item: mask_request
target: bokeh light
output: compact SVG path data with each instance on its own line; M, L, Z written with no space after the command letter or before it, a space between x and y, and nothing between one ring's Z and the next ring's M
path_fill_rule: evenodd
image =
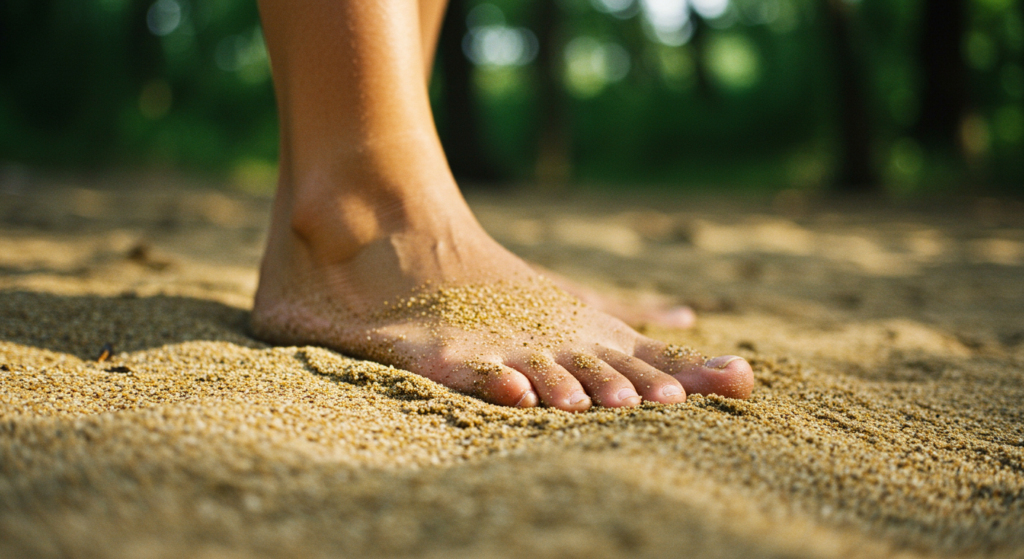
M894 142L889 153L889 162L887 170L888 181L897 194L909 194L916 185L925 163L925 152L917 141L909 137L901 137Z
M269 67L269 58L261 30L258 26L246 33L236 34L227 36L219 41L214 53L215 65L224 72L237 73L242 82L257 83L268 80L270 76Z
M630 70L630 59L628 51L616 42L602 41L590 36L580 36L569 42L565 50L565 80L570 92L580 98L593 97L602 91L607 85L624 79Z
M714 36L708 47L707 54L707 63L718 81L728 88L733 89L745 89L755 84L760 76L760 62L756 48L751 40L744 35L735 33Z
M158 36L165 36L175 31L179 27L182 22L184 14L183 5L177 0L156 0L148 10L146 22L151 33Z
M729 0L689 0L694 11L702 17L706 19L715 19L720 17L726 13L730 6Z
M591 0L592 7L601 12L610 14L619 19L627 19L636 15L639 11L639 3L635 0Z
M652 38L666 45L675 46L682 45L689 41L693 33L693 25L690 19L690 12L688 0L640 0L647 25L644 27Z
M961 124L960 132L961 138L961 143L970 161L971 160L976 160L984 157L988 154L991 143L991 137L989 124L983 116L977 113L973 113L964 118Z
M489 25L471 29L464 39L463 47L466 55L474 64L481 65L504 66L521 66L529 63L536 57L538 50L538 42L536 37L530 30L523 28L515 28L502 25Z
M530 29L505 25L505 19L503 11L493 4L483 3L472 9L467 16L467 26L469 30L463 38L462 46L464 54L477 66L523 66L533 61L537 56L539 45L536 35Z

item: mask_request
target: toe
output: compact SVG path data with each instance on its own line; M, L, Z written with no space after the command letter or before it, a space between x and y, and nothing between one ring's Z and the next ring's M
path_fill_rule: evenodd
M696 320L696 316L693 310L687 306L679 306L662 310L651 313L649 321L663 327L682 329L687 329L692 327Z
M577 351L564 353L559 359L559 363L573 376L579 381L596 404L605 407L617 407L634 406L640 404L642 398L631 381L607 363L591 353Z
M722 356L706 360L698 353L689 349L648 339L638 345L633 355L654 367L676 378L682 385L688 394L716 394L728 397L743 399L749 398L754 385L752 368L741 356Z
M566 411L575 412L585 411L591 407L592 401L579 381L564 368L547 355L531 355L524 358L511 360L508 364L513 367L530 381L540 401L549 406Z
M487 402L499 405L517 407L533 407L539 404L539 399L529 379L518 371L499 362L466 361L452 376L453 379L460 379L447 384L454 389L477 397Z
M602 359L630 382L644 400L668 404L680 403L686 401L686 392L679 380L653 367L649 364L635 357L610 349L606 349L598 352Z

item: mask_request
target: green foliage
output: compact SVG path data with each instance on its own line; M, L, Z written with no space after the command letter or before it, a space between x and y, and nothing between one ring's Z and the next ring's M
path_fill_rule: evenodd
M547 66L527 58L499 64L477 59L472 81L481 117L483 142L507 179L532 180L537 172L538 146L548 127L563 126L566 178L586 182L746 185L815 188L829 184L842 158L840 106L834 57L829 51L824 0L730 0L727 10L710 18L691 12L688 27L671 30L654 20L638 1L560 0L548 14L556 21L540 21L542 0L489 0L483 23L512 31L532 30ZM267 174L277 156L277 129L270 70L254 0L8 0L0 5L0 160L74 169L116 166L194 169L239 175ZM934 150L918 132L924 84L919 46L924 0L840 1L850 20L855 53L863 69L863 95L869 114L874 165L895 194L927 191L927 186L960 182L1020 185L1024 176L1024 12L1021 0L968 0L969 23L960 48L969 74L969 105L961 127L958 154ZM445 68L439 67L431 88L442 136L453 116L442 113ZM553 103L562 117L554 124L543 109ZM471 10L485 3L468 1Z
M276 130L272 89L254 1L207 0L202 3L171 2L180 12L163 15L166 34L161 37L150 28L160 24L159 2L128 0L12 0L4 3L4 80L0 88L0 148L3 158L40 165L78 168L116 164L171 166L221 171L242 157L276 158Z

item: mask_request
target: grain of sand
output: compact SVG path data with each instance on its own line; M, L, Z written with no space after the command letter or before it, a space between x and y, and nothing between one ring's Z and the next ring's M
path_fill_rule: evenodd
M268 202L204 189L39 186L0 199L0 557L881 557L1024 557L1024 249L1024 220L1019 207L979 201L972 218L953 220L940 209L824 208L805 214L704 200L700 210L624 208L626 201L475 200L474 206L499 240L556 271L641 299L652 288L684 298L703 312L697 330L648 332L710 354L739 353L751 360L758 383L749 402L693 395L686 404L569 414L548 409L515 410L491 406L408 373L313 347L269 347L249 337L246 325ZM109 359L95 361L105 343L115 348Z

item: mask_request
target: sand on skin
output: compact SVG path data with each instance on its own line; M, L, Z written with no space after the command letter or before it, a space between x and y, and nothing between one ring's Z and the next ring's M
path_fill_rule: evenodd
M491 406L402 371L312 347L269 347L249 337L246 326L268 201L210 190L70 188L54 185L0 197L0 557L166 557L733 557L1024 556L1024 214L1019 207L978 202L970 219L951 219L952 209L853 208L791 215L760 206L701 201L701 211L605 199L558 202L527 196L473 201L486 227L516 251L560 273L635 295L652 288L687 299L703 313L697 330L648 333L710 354L739 353L751 360L758 382L750 402L695 396L682 405L568 414L548 409L516 410ZM93 361L107 342L117 350L109 361Z

